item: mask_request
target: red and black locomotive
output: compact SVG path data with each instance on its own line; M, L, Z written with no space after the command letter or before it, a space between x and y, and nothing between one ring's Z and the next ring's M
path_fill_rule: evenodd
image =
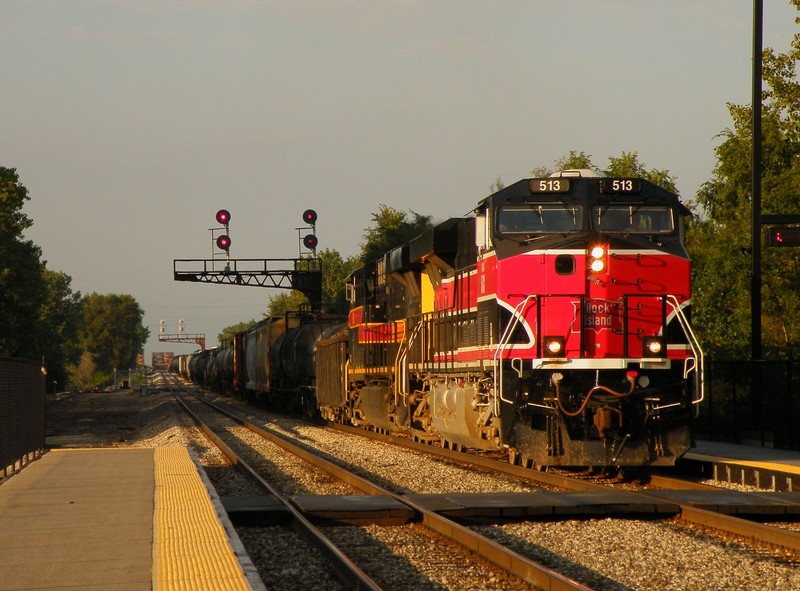
M345 324L342 317L298 314L266 319L234 338L233 347L174 359L173 366L195 382L308 412L317 409L324 419L392 432L403 432L456 449L508 450L512 458L539 466L670 466L691 447L691 418L703 395L703 356L690 327L690 262L684 246L684 220L690 213L676 195L645 180L600 177L587 171L567 171L551 177L521 180L483 199L468 218L451 218L351 273L346 286L350 307Z
M420 439L438 439L451 448L508 449L512 457L541 466L671 465L692 446L690 426L694 409L703 397L703 356L689 325L691 297L690 262L684 246L684 218L690 214L678 196L645 180L605 178L583 171L566 171L554 177L521 180L483 199L470 217L450 219L352 273L346 286L351 305L346 329L316 343L316 401L323 418L413 434Z

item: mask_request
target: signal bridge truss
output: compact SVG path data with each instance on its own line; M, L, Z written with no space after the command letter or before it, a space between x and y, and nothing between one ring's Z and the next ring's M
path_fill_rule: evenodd
M203 351L205 349L205 334L185 334L181 333L173 334L160 333L159 336L159 342L166 342L189 343L195 343L199 345Z
M322 266L319 258L297 258L288 259L175 259L173 264L174 280L197 282L290 289L294 289L306 295L313 309L317 310L321 307L322 293Z

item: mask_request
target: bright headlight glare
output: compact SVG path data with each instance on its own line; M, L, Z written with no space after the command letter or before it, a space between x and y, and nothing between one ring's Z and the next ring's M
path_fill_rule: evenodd
M651 340L648 344L648 350L653 354L657 354L661 352L662 348L662 343L658 340Z
M603 260L599 259L595 259L590 265L591 271L597 273L601 272L604 268L604 264Z
M561 350L561 343L555 340L553 340L548 343L547 347L550 352L556 354L554 353L559 353Z
M599 259L603 257L605 253L605 249L601 246L596 246L592 248L591 252L591 256L595 259Z

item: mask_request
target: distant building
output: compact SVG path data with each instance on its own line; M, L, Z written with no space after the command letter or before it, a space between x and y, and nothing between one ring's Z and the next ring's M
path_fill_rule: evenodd
M154 371L164 371L168 370L170 366L174 356L174 352L152 352L152 366Z

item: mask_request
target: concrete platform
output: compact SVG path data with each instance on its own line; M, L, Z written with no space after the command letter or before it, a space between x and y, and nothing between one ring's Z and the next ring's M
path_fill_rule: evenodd
M715 442L697 441L696 446L685 455L681 462L704 464L711 467L709 473L703 472L706 476L725 481L756 486L777 491L800 492L800 452L796 452L762 447Z
M152 589L247 589L260 587L260 580L252 578L254 571L232 528L223 523L198 469L184 447L166 448L112 448L50 451L0 486L0 591L35 590L81 590L148 591Z
M688 459L715 460L722 459L734 462L769 466L789 473L800 474L800 452L789 451L770 448L717 442L697 441L696 446L684 456Z

